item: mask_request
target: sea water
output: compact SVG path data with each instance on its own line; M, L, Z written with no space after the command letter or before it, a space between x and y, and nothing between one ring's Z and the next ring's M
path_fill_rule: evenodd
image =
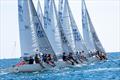
M120 52L116 53L109 53L108 55L108 59L107 61L103 61L95 63L92 63L88 65L86 65L80 66L82 65L71 67L59 68L55 68L48 70L40 72L18 73L10 73L6 71L4 71L4 67L5 68L12 66L12 65L17 63L20 60L18 59L6 59L0 60L0 80L120 80Z

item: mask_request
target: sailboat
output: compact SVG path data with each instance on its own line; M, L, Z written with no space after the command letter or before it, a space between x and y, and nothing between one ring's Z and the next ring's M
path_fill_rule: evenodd
M40 51L43 54L48 54L48 53L53 55L55 61L57 61L57 56L56 56L54 51L52 47L50 42L49 41L44 28L43 28L42 24L39 19L38 15L34 7L32 0L25 1L23 0L19 0L18 2L19 18L20 22L19 20L20 24L19 22L20 26L20 33L22 33L21 27L23 28L27 27L24 25L27 23L26 18L23 18L23 14L24 15L29 18L28 21L29 21L28 26L29 30L28 28L29 32L28 35L31 35L30 40L31 38L31 45L32 49L28 47L26 47L24 48L28 48L33 51L31 52L27 52L27 50L23 49L21 49L21 51L29 53L28 56L33 56L34 54L32 53L36 53L36 49ZM9 68L9 71L12 72L24 72L39 71L44 70L42 66L39 64L27 64L20 66L16 66ZM25 36L24 39L24 40L21 44L21 46L24 46L27 39L25 39L26 35L20 34L20 38L24 36ZM53 66L48 65L50 64L43 63L43 64L45 67L45 69L49 69ZM63 64L57 64L57 63L60 63L60 61L55 64L59 65L57 66L62 65L64 65L64 62ZM26 32L25 30L24 32ZM24 57L23 55L22 57Z
M89 50L93 50L95 49L105 53L105 51L101 44L100 40L98 39L97 35L93 26L89 15L85 4L84 0L83 0L82 5L82 18L83 30L84 40L83 40L79 31L76 24L69 6L68 1L69 0L60 0L59 5L59 9L57 13L57 11L54 0L45 0L45 5L44 14L43 16L42 10L40 6L40 2L38 2L38 7L37 11L36 11L34 6L32 0L18 0L18 4L19 22L20 38L21 52L22 54L21 55L22 57L29 56L34 56L37 52L38 51L42 54L51 54L53 57L54 62L55 60L56 67L61 67L74 66L69 63L67 63L58 58L58 53L60 53L67 52L65 53L80 51L84 50L87 54L88 52L88 48ZM43 62L41 67L41 64L28 64L17 66L10 67L9 70L11 72L27 72L40 71L53 68L52 67L52 66L44 62ZM54 40L58 40L59 43L58 43ZM59 47L60 45L61 49L57 47Z
M92 51L96 50L104 53L105 55L106 53L98 37L94 28L91 20L89 14L84 0L82 0L82 22L83 32L84 40L86 43L88 50Z
M65 1L67 1L66 4L68 8L69 12L69 15L71 23L72 32L74 37L75 51L75 52L80 51L78 52L82 51L85 51L85 53L88 53L88 51L83 39L79 31L73 16L72 13L72 12L68 3L68 0Z
M49 54L52 54L54 58L54 60L57 60L57 58L48 39L44 30L38 16L33 4L32 0L26 0L28 1L23 0L19 0L18 3L19 12L20 28L20 32L21 34L22 32L21 27L23 28L27 26L25 26L26 24L24 23L28 21L25 20L26 18L23 19L23 15L24 15L30 19L27 20L31 23L28 23L28 26L31 33L28 35L33 35L30 37L31 43L31 45L32 49L31 49L28 47L28 48L33 51L32 52L36 53L35 52L36 49L40 50L40 52L44 54L48 54L49 51ZM13 72L28 72L35 71L39 71L43 70L43 67L39 64L35 64L29 65L31 64L26 64L26 65L11 67L9 70ZM23 41L24 43L22 43L21 42L21 46L25 46L23 45L26 44L25 42L28 42L26 41L27 39L25 38L27 36L23 34L22 35L20 34L20 38L24 36L26 36L24 37L24 41ZM45 68L51 68L52 66L45 64L43 65L47 67ZM32 54L34 53L29 53L29 56L31 56L31 54L34 55ZM24 50L23 48L22 51L25 51L26 47L27 48L26 46ZM26 16L27 15L29 16Z

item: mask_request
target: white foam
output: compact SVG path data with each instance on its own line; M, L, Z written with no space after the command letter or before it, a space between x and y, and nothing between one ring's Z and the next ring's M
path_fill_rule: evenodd
M120 68L99 68L95 69L86 70L83 72L94 72L107 71L116 71L120 70Z

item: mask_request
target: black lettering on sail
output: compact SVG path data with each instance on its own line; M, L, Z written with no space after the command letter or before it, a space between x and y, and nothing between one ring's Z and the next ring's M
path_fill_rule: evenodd
M42 29L40 29L39 23L35 23L36 29L36 33L39 38L44 37L44 33L43 33Z
M18 5L19 19L21 21L23 21L23 15L22 17L23 13L23 9L21 5Z

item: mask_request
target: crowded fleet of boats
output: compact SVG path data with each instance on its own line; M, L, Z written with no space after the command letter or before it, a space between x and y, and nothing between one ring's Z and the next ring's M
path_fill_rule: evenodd
M75 21L71 10L69 4L68 0L59 0L58 9L56 7L55 1L53 0L44 0L44 15L39 1L39 0L38 1L37 10L36 10L32 1L33 0L18 0L18 5L19 25L20 39L21 53L21 57L20 62L8 69L12 72L24 72L41 71L46 69L50 69L56 67L62 67L80 65L94 62L96 61L105 60L107 59L105 50L104 49L97 35L92 23L84 0L80 0L82 1L82 10L81 8L82 16L82 21L83 37L82 37L80 31L79 33L78 27Z

